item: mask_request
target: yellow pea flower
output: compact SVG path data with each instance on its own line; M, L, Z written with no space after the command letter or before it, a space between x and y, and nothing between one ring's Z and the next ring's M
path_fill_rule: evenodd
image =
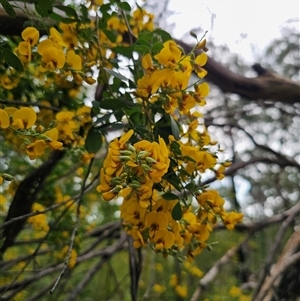
M21 35L24 41L28 42L31 46L35 46L39 39L39 32L36 28L32 27L27 27L26 29L22 31Z
M36 141L30 144L26 147L26 152L29 157L31 160L35 159L43 154L47 146L46 141L44 140L36 140Z
M24 62L30 62L31 60L31 46L29 42L25 41L22 42L21 41L16 49L16 50L20 55L20 59Z
M67 47L66 43L64 42L63 38L59 32L53 27L51 28L50 29L50 34L49 39L50 39L56 44L62 47Z
M43 55L45 51L50 48L55 47L55 43L51 40L50 39L46 39L46 40L41 41L38 46L37 49L39 54L42 55Z
M54 47L50 47L44 51L42 57L42 61L46 66L47 69L55 70L56 69L60 69L64 66L65 62L65 55L63 51Z
M160 52L159 54L155 55L155 59L161 64L167 67L171 67L180 60L182 52L181 51L178 47L176 43L173 41L171 40L164 43L164 47Z
M209 85L206 83L201 83L195 87L195 92L194 97L197 102L199 105L204 106L206 103L205 97L209 94Z
M206 76L207 72L204 68L202 68L206 63L208 58L206 54L205 53L201 53L201 54L197 56L194 62L194 64L193 66L195 71L200 78L204 78Z
M6 111L5 111L2 109L0 109L0 128L6 129L7 128L10 126L10 121L9 116Z
M234 212L231 212L227 213L223 213L222 219L223 219L224 224L228 230L233 230L236 223L238 223L242 222L243 218L243 214L241 213Z
M70 65L70 67L78 71L82 69L82 60L80 56L76 54L74 50L71 50L67 52L66 62Z
M156 232L160 229L162 229L167 228L168 224L168 220L167 215L163 212L157 212L151 211L153 212L148 213L146 217L145 225L148 229L149 227L149 237L152 238L153 238Z
M155 246L156 250L162 251L164 249L168 249L172 247L174 243L175 239L175 237L173 233L164 228L163 229L159 229L155 234L154 238L153 239Z
M35 112L33 109L25 107L23 107L14 113L13 117L13 121L12 125L18 129L28 129L32 127L35 124L36 120L37 117Z
M147 71L145 72L150 72L154 70L154 68L151 55L148 52L147 54L143 56L142 61L141 61L143 69Z

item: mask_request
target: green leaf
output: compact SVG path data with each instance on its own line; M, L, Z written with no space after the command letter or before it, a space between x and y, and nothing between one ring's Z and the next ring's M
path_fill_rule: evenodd
M0 0L0 2L2 5L7 14L11 17L14 18L16 17L16 14L14 10L12 5L6 0Z
M75 22L76 22L80 21L78 19L68 18L62 18L61 21L61 23L67 24L71 24Z
M113 76L118 78L124 81L125 81L129 80L124 76L119 73L108 68L104 67L103 69L108 73Z
M178 198L178 196L170 192L168 192L162 195L163 199L168 200L177 200Z
M77 19L78 19L78 16L76 10L69 6L57 5L54 6L54 7L66 13L67 15L68 16L73 17Z
M126 57L130 58L132 57L133 49L134 49L133 46L126 47L124 46L118 46L114 48L113 47L112 51L118 54L120 54Z
M171 214L173 219L175 220L179 220L181 219L183 214L182 215L182 210L179 202L177 202L177 203L173 208Z
M88 14L88 9L85 5L81 4L80 6L81 16L81 21L84 23L89 23L90 21Z
M0 54L1 52L4 58L4 59L8 65L14 68L19 71L23 71L24 69L24 67L22 63L18 57L9 50L1 47L0 50Z
M163 48L164 47L162 43L160 42L155 43L152 47L151 50L153 54L158 54Z
M60 21L64 18L58 14L54 12L53 12L48 16L53 20L58 22L62 22Z
M48 17L52 12L53 7L52 6L52 1L46 0L48 1L42 0L34 0L35 6L35 10L36 8L37 13L43 17Z
M197 163L194 159L188 156L185 156L182 158L188 161L190 161L194 163Z
M86 138L85 143L86 150L90 153L95 153L99 151L102 146L103 141L102 138L102 134L97 130L93 127L91 127L88 133Z
M162 43L166 42L167 41L172 39L171 35L167 32L161 29L155 29L153 33L157 36L159 36Z
M119 109L127 106L126 105L123 101L122 101L118 99L105 99L100 102L99 107L106 110L114 110Z
M116 37L115 34L111 31L106 29L102 29L102 30L105 34L108 39L113 43L117 42L116 41Z
M172 133L175 139L178 140L180 139L180 133L178 125L171 115L170 114L171 127Z
M129 3L125 2L120 2L122 3L118 3L120 4L118 5L121 10L122 8L122 10L130 12L131 10L131 5L130 7Z
M144 45L135 45L134 47L134 51L139 52L137 53L143 54L148 53L150 49L148 49L150 48Z

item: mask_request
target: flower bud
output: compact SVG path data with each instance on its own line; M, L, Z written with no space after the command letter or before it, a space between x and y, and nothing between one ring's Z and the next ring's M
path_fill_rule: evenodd
M152 168L146 164L141 164L142 168L146 171L148 171L152 170Z
M136 150L135 149L131 144L128 144L128 150L129 150L134 153L135 153Z
M157 163L157 161L151 157L146 157L145 159L147 163Z
M119 158L123 161L127 162L127 161L131 160L130 156L119 156Z
M140 151L138 155L138 159L143 159L150 154L148 151Z
M128 156L132 155L132 152L128 150L121 150L120 153L122 156Z
M136 181L132 181L129 185L130 187L135 188L136 188L136 189L141 187L142 186L140 182Z

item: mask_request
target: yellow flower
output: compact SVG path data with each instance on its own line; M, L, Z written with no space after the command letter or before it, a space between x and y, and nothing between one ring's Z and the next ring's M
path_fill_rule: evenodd
M70 66L72 68L78 71L82 69L82 61L80 56L76 54L75 54L74 50L69 50L67 53L66 61Z
M169 284L170 286L175 287L178 283L178 278L176 274L172 274L170 277Z
M133 225L137 225L138 224L143 220L145 215L146 209L141 207L141 206L137 199L133 198L127 201L124 201L120 208L121 213L121 217L124 221L129 223Z
M148 229L149 227L149 237L152 238L153 238L156 232L160 229L162 229L167 228L168 224L168 220L166 214L162 212L155 212L151 211L153 212L148 213L146 217L145 225Z
M155 234L153 241L155 245L156 250L162 251L164 249L169 249L173 246L175 239L175 237L173 233L165 228L161 228L163 229L159 229Z
M153 287L153 291L159 294L161 294L166 291L166 288L163 286L158 284L154 284Z
M28 42L31 46L33 46L38 42L39 38L39 32L36 28L32 27L27 27L21 34L22 37L24 41Z
M63 145L63 143L56 140L58 140L59 133L57 128L53 128L53 129L46 131L43 135L48 137L49 139L49 141L47 141L47 145L50 146L51 149L56 150L60 149Z
M136 230L132 230L131 234L134 240L133 245L136 248L140 248L141 246L145 246L145 242L142 235L140 231Z
M151 56L148 52L147 54L142 57L142 61L141 61L143 69L147 71L145 72L149 72L148 73L154 70L154 68Z
M224 200L219 194L216 190L207 190L197 196L196 198L199 204L200 205L204 207L208 206L216 213L217 213L223 210L223 206L225 202Z
M230 296L234 297L238 297L239 296L243 293L242 292L240 288L236 286L235 286L231 287L231 288L229 292Z
M190 268L189 271L192 275L200 278L203 276L203 273L198 267L194 266Z
M45 54L43 53L49 49L49 48L56 47L55 43L51 40L50 39L46 39L46 40L41 41L39 44L37 49L39 54L41 55Z
M182 298L186 298L188 293L188 290L186 285L177 285L176 284L175 291L177 294L178 295Z
M238 223L242 222L243 218L243 214L241 213L234 212L231 212L227 213L223 213L222 219L223 219L224 224L228 230L233 230L236 223Z
M36 114L34 110L30 108L26 107L24 107L20 109L13 114L13 122L12 124L15 128L20 129L28 129L32 127L35 124L36 120Z
M10 121L9 116L6 111L5 111L2 109L0 109L0 128L6 129L7 128L10 126Z
M206 83L201 83L195 87L195 92L194 97L198 104L202 106L206 104L206 102L204 98L209 94L209 85Z
M156 71L151 74L147 74L137 81L137 89L136 93L138 96L147 98L148 97L152 94L156 93L160 85L160 81L158 79Z
M63 67L65 63L65 55L63 51L55 47L51 47L49 48L43 52L42 59L42 61L45 65L46 69L50 69L52 70L59 69Z
M201 67L206 64L208 58L207 57L207 56L204 52L202 53L196 57L193 67L195 71L200 78L206 77L207 71Z
M30 144L26 147L26 152L29 157L31 160L35 159L43 154L47 146L46 141L44 140L36 140L36 141Z
M22 42L21 41L16 49L16 50L20 55L20 59L24 62L30 62L31 60L31 46L29 42L25 41Z
M0 212L5 212L6 210L5 205L6 207L7 200L5 196L1 194L0 195ZM2 180L3 180L3 179L1 176Z
M16 77L9 76L6 74L5 74L0 77L1 82L1 86L5 89L10 90L18 86L18 84L20 80L20 78Z
M164 43L164 47L160 52L159 54L155 55L155 59L161 64L167 67L173 66L180 60L181 56L181 51L178 47L174 41L171 40Z
M50 34L49 38L56 44L59 46L63 47L67 47L66 43L64 42L62 37L60 33L53 27L51 28L50 29Z

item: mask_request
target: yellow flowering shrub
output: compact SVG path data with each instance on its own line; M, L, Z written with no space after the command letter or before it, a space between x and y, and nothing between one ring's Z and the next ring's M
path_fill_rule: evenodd
M47 243L40 244L35 250L44 251L51 250L52 260L66 263L66 268L76 268L77 257L83 259L79 246L83 237L103 220L107 222L106 211L120 216L124 230L131 236L134 248L149 247L164 257L171 256L185 263L183 273L170 275L169 283L174 293L181 298L186 298L188 294L187 275L202 278L202 271L192 263L194 258L206 248L210 247L209 238L216 225L222 222L229 231L244 218L242 213L225 211L225 201L217 191L204 184L203 179L209 175L222 180L231 161L220 159L221 150L210 134L204 123L203 108L206 104L210 86L205 81L207 56L204 50L205 42L198 38L191 52L186 53L168 33L154 27L154 16L142 8L132 9L128 2L114 1L91 0L80 3L81 15L70 6L66 9L58 5L57 9L72 15L72 18L62 18L41 34L34 22L23 30L20 38L8 45L15 60L12 65L1 58L0 63L0 115L1 140L5 141L5 153L17 157L23 169L19 173L14 165L15 176L5 172L10 169L10 156L5 161L5 170L0 175L1 190L0 209L6 213L23 180L29 186L27 203L32 216L24 220L26 232L21 236L24 241L47 236ZM167 287L155 282L151 290L157 295L164 295ZM32 180L24 175L24 170L35 172L46 166L37 179ZM88 85L95 85L95 98L91 99ZM56 154L62 154L62 161L57 160L53 166L51 161ZM163 266L155 265L156 273L163 273ZM123 63L125 57L129 67L124 72ZM27 252L31 254L35 252L30 243Z

